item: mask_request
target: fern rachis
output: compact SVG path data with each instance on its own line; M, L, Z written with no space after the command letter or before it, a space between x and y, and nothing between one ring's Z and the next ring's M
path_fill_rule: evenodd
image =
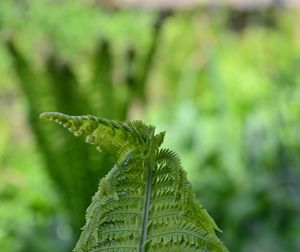
M86 212L86 222L81 235L74 250L76 252L90 252L113 251L123 252L166 251L201 251L222 252L227 250L215 233L218 228L213 220L198 202L177 156L174 152L160 147L164 137L164 132L156 134L154 126L148 126L140 121L135 121L127 123L99 118L92 116L70 116L60 113L49 112L41 114L41 117L55 121L67 128L77 136L85 136L87 142L96 145L98 150L109 154L117 161L112 170L99 182L99 188Z

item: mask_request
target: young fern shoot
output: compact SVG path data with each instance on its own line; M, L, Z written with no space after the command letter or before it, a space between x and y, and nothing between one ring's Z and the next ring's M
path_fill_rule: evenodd
M155 127L146 125L140 121L135 121L127 123L113 120L109 120L89 115L83 116L71 116L55 112L41 113L41 118L52 120L66 127L76 136L84 136L87 142L96 146L98 150L112 156L115 160L115 164L109 173L99 182L99 189L94 196L86 214L86 223L73 252L100 252L104 251L115 252L189 252L193 251L206 252L228 252L226 248L216 235L214 230L219 230L214 221L202 207L198 201L187 178L186 173L181 166L179 157L171 150L160 148L164 138L165 131L155 135Z

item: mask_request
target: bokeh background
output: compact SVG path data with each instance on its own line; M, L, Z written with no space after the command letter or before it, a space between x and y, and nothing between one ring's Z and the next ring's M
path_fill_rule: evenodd
M300 12L295 1L216 1L212 2L180 1L134 1L58 0L54 1L28 0L5 0L0 2L0 252L34 252L71 251L84 223L84 214L99 180L111 168L112 163L93 148L52 123L39 120L39 113L46 111L58 111L70 114L94 114L98 116L121 120L141 119L167 132L165 146L178 152L199 199L224 232L219 235L231 252L275 252L300 251L300 31Z

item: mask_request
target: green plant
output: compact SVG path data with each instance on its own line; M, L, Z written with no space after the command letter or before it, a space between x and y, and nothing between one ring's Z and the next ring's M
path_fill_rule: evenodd
M153 62L164 21L169 15L161 12L154 23L149 42L149 49L144 49L142 57L134 44L123 50L122 65L118 65L115 55L118 50L111 39L101 39L94 48L89 64L90 75L84 82L80 76L76 63L63 59L62 54L57 51L52 44L51 49L43 61L43 67L35 70L35 63L33 59L22 52L21 48L13 37L6 39L5 44L8 52L11 57L12 63L20 88L27 99L28 111L28 119L40 150L43 155L46 169L61 197L62 201L68 212L69 222L73 230L74 238L78 236L77 230L84 224L81 217L89 204L89 200L97 188L98 177L104 177L112 163L105 157L98 157L92 148L88 148L80 141L66 134L62 129L58 129L41 123L35 115L48 110L55 110L70 114L77 112L82 113L100 111L105 117L125 120L130 112L131 108L137 101L144 106L147 101L145 88ZM122 72L121 78L115 78L116 72ZM68 176L71 169L73 176ZM100 171L97 167L103 167ZM105 109L109 106L109 110Z
M140 121L135 121L127 123L99 118L90 115L84 116L70 116L55 112L41 113L41 118L52 120L66 127L76 136L86 136L86 142L96 145L98 150L111 155L115 159L116 163L108 174L100 181L99 188L87 210L85 226L74 251L78 252L115 251L210 251L220 252L228 251L215 234L215 230L219 230L214 221L198 202L187 179L186 174L181 166L179 158L174 152L167 149L159 148L163 141L165 132L155 134L155 127L146 125Z

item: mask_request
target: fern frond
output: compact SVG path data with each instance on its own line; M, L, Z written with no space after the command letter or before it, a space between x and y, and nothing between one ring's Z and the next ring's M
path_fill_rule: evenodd
M140 121L126 123L98 118L93 116L69 116L59 113L47 113L40 116L55 121L66 127L77 136L81 135L87 137L89 142L101 148L106 153L114 155L117 159L117 163L112 169L99 183L99 189L87 210L86 217L86 224L74 250L76 252L115 251L119 252L128 251L136 252L155 251L194 251L227 252L226 248L215 234L215 230L219 230L217 226L213 220L198 202L181 164L179 156L170 149L159 149L164 137L165 132L155 135L153 126L148 126Z

